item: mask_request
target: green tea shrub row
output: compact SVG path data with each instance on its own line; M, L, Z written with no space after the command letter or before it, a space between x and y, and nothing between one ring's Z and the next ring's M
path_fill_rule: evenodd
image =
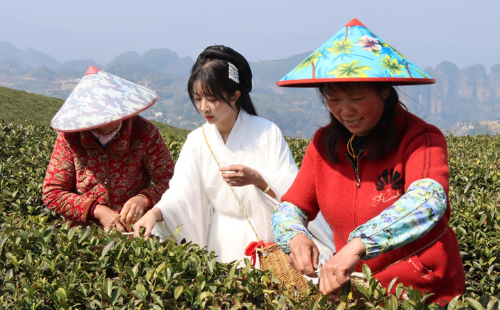
M24 219L11 215L2 224L0 231L0 302L3 309L247 309L322 309L330 306L335 309L377 308L394 309L461 309L472 307L477 309L499 307L498 299L486 296L478 300L458 297L445 307L424 304L431 295L405 287L395 279L391 285L397 293L386 295L386 289L378 285L365 264L363 271L369 280L369 289L361 289L363 295L356 303L350 300L346 289L338 303L328 303L327 298L318 293L317 287L311 286L301 297L294 293L280 291L270 273L250 268L248 258L243 268L237 268L237 263L218 263L213 252L209 253L195 245L183 243L178 246L173 238L161 243L154 239L131 239L118 232L107 233L96 227L70 227L59 219L49 222L49 215L28 216Z
M484 293L495 295L500 294L500 226L500 214L498 209L500 205L500 136L481 136L449 137L450 197L452 212L451 224L457 235L466 273L466 294L476 297Z
M108 234L95 227L83 228L69 228L60 217L46 211L41 200L41 190L46 168L53 149L56 133L47 126L25 125L0 122L0 303L3 309L58 309L141 308L168 309L176 308L221 309L314 309L327 307L328 303L313 286L303 297L279 290L268 272L236 267L234 263L226 264L215 263L214 255L190 244L175 245L172 239L161 244L154 240L127 239L116 233ZM465 295L449 304L448 309L468 308L481 309L499 308L500 280L499 248L500 236L498 207L500 202L500 136L476 136L472 137L448 137L450 174L450 199L452 210L451 224L458 238L466 274L466 290ZM436 308L435 304L423 306L428 297L394 282L400 295L385 295L383 291L375 286L365 292L365 298L356 304L349 303L347 295L330 307L342 309L359 308L362 302L365 308L410 309ZM299 167L310 140L286 138ZM174 159L178 159L185 137L164 133L164 138ZM410 300L400 299L404 290Z

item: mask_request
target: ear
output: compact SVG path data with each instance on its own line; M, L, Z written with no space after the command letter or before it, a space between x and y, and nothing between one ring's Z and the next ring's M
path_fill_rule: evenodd
M386 100L388 97L390 93L391 87L392 86L389 86L383 89L382 90L382 95L384 100Z
M237 90L237 92L236 90L232 98L231 99L231 103L235 103L239 98L241 96L241 92Z

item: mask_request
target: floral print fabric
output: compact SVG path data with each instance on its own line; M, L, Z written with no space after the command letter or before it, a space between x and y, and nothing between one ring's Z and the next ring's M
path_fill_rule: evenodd
M354 19L328 40L280 80L276 85L283 86L296 86L300 84L313 87L315 83L346 81L352 81L353 77L357 81L385 81L400 84L426 84L436 82L431 77L365 26L358 19Z
M420 238L432 229L445 212L447 205L446 193L441 185L432 179L422 179L412 183L405 194L392 205L377 216L366 223L356 228L350 235L348 241L354 238L360 238L368 249L362 259L366 260L400 247ZM289 202L283 202L276 207L272 215L272 225L275 241L286 254L290 254L289 241L299 233L303 233L312 238L307 231L307 215L300 208Z
M290 254L291 251L289 245L290 240L298 234L303 233L312 239L311 235L307 230L308 221L307 216L304 211L297 207L293 204L288 202L284 202L276 206L271 216L272 228L275 241L285 254Z
M168 188L173 174L174 164L164 140L156 127L150 122L139 116L135 116L124 121L118 137L110 142L104 150L101 145L89 130L78 133L60 133L57 138L52 156L48 166L43 185L43 200L46 206L53 211L64 216L68 220L81 224L88 224L91 219L91 208L96 203L108 206L112 210L119 212L124 204L132 197L141 193L150 199L153 205L157 203Z
M397 201L379 215L371 220L355 229L350 235L348 241L354 238L360 238L366 246L367 251L361 258L365 260L376 257L381 254L403 246L421 237L431 230L443 215L447 206L447 199L446 194L442 186L432 179L423 179L414 182L410 185L406 193Z

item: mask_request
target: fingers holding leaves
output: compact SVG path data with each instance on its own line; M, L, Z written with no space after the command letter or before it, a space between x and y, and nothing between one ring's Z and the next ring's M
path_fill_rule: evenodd
M127 201L124 205L120 213L120 218L121 222L127 224L131 224L135 223L143 216L144 212L148 205L147 199L141 196L134 196Z
M299 271L303 274L313 278L317 277L316 271L318 264L319 251L313 241L303 234L297 234L290 242L290 246L291 252L289 258L289 262Z
M110 230L115 228L121 231L121 232L130 231L130 226L122 222L119 213L115 211L104 205L97 205L94 212L94 215L99 221L105 230Z

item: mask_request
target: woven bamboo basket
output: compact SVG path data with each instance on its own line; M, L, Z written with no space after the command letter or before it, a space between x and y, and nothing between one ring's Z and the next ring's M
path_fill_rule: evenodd
M261 269L268 270L272 267L272 275L280 282L279 286L288 290L296 288L300 292L304 292L308 287L307 281L300 272L295 269L289 262L288 257L279 247L276 243L258 252L261 266ZM353 272L351 275L351 299L357 301L363 296L356 286L360 284L363 288L368 289L369 284L363 273L357 272Z
M308 288L307 280L303 277L301 273L294 268L288 261L288 256L281 250L277 244L272 245L264 248L262 252L258 251L261 267L262 270L269 270L272 266L272 274L280 283L280 287L287 289L292 289L296 287L298 291L303 292Z
M353 272L350 279L351 283L351 287L352 299L358 301L363 295L358 289L357 285L359 285L365 289L369 289L369 283L365 276L360 272Z

